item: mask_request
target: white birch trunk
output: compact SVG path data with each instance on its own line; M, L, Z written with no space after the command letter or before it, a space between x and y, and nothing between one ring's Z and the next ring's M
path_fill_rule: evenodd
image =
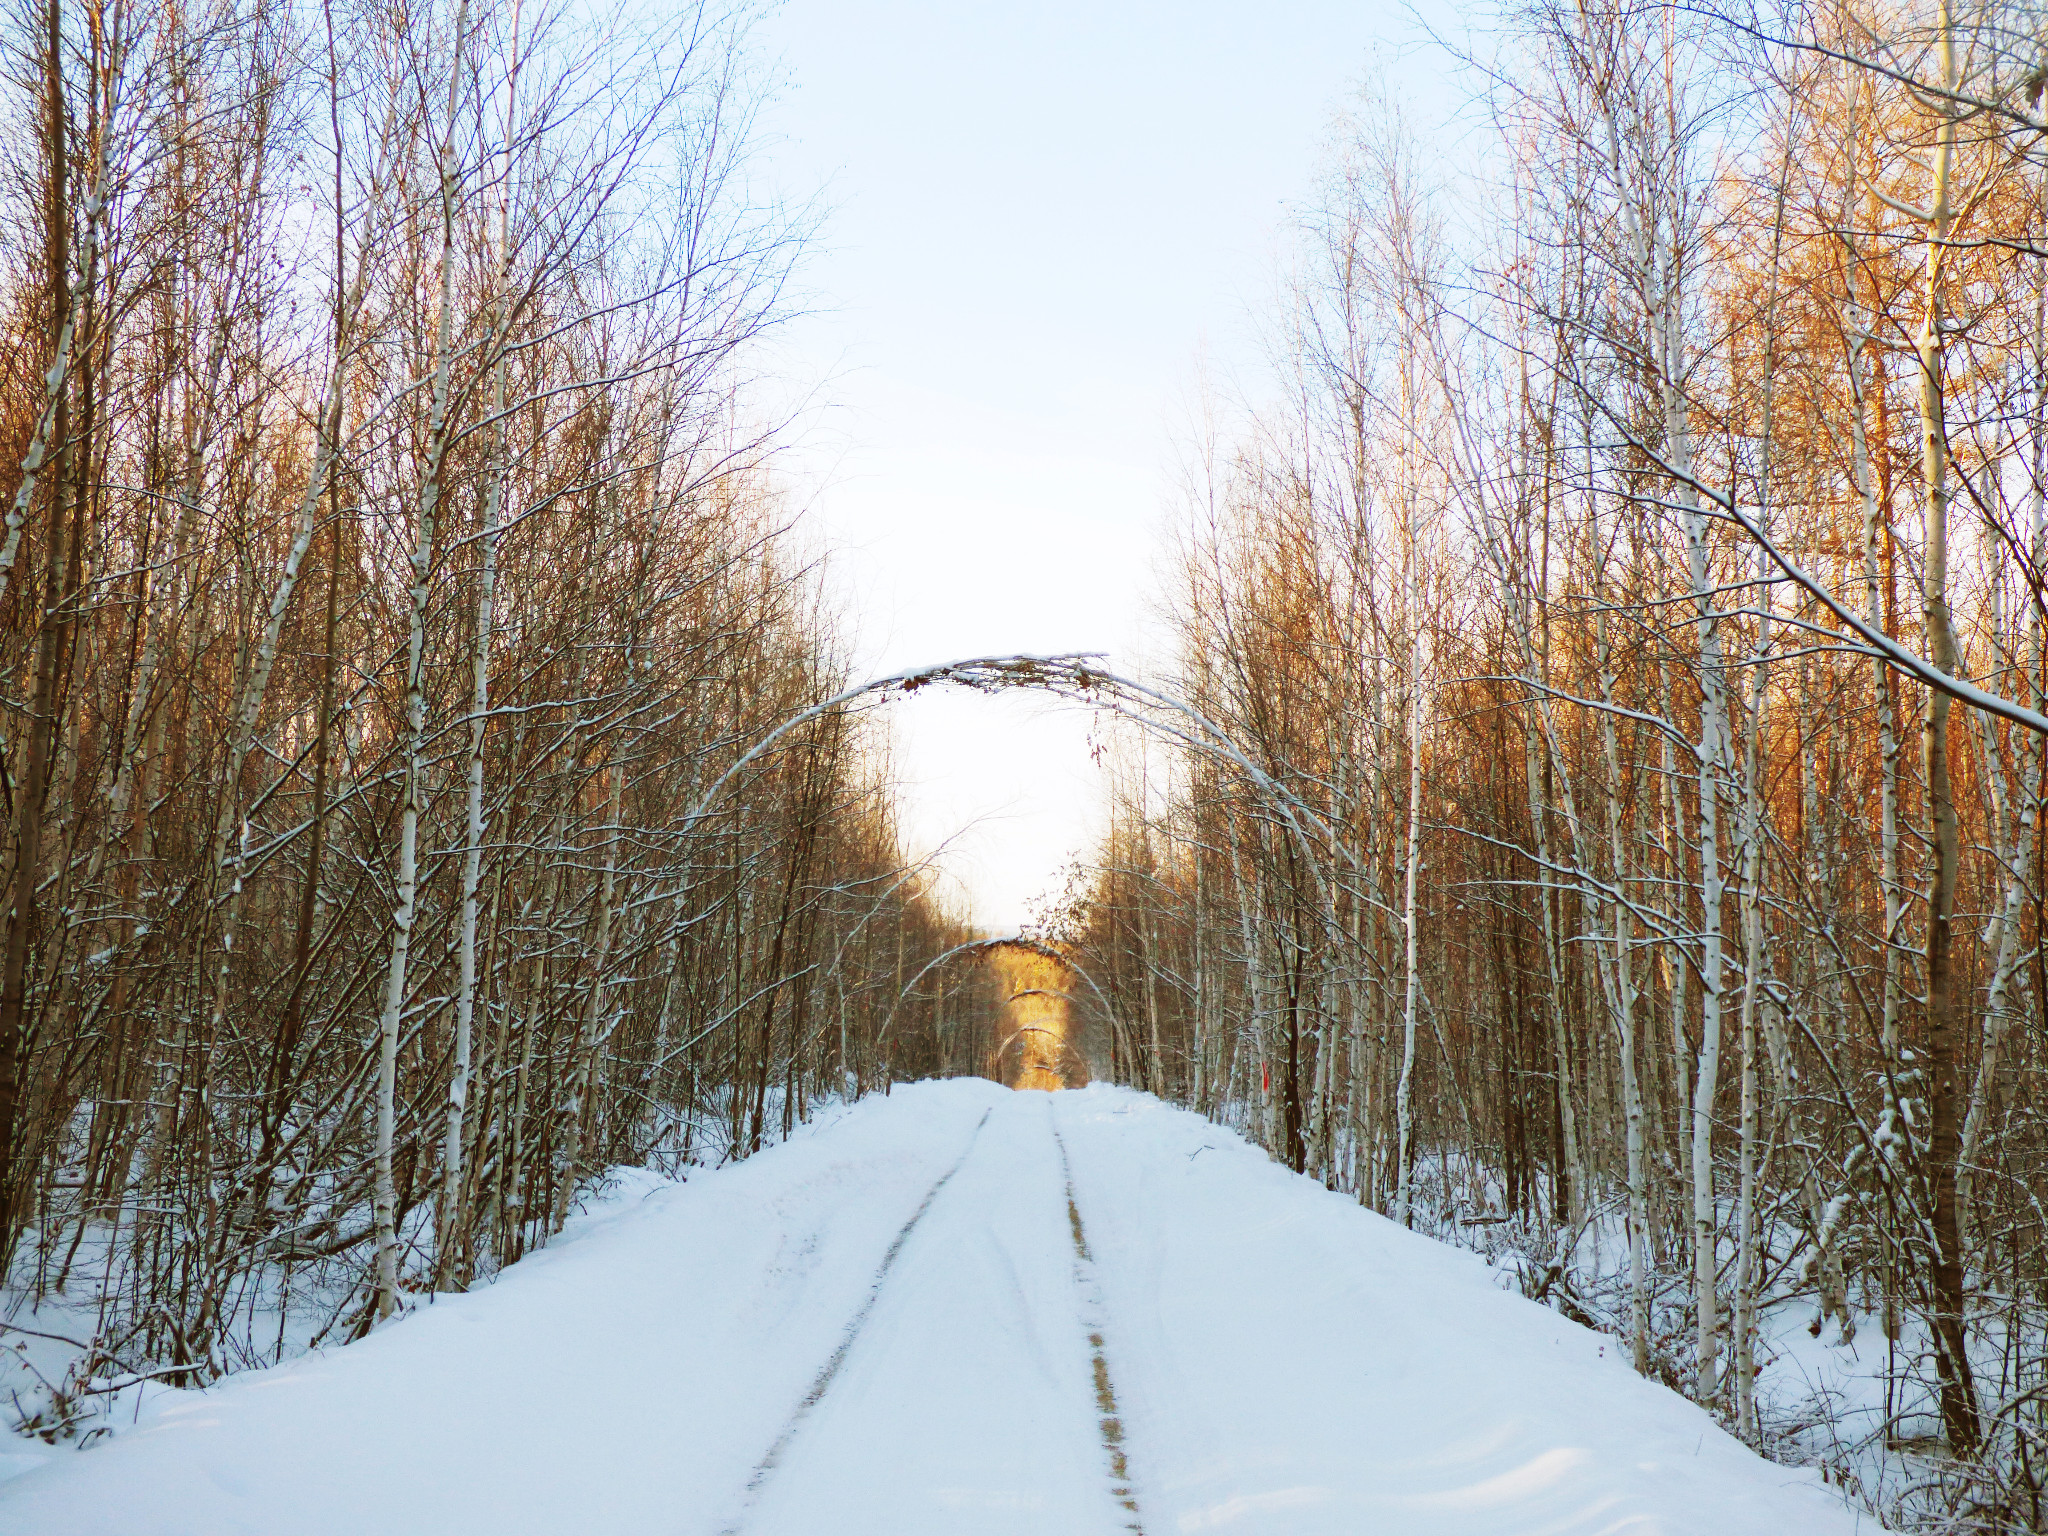
M425 633L443 464L448 442L448 413L452 351L455 221L458 186L453 140L468 19L468 0L460 0L456 12L451 54L446 126L437 151L442 235L438 267L439 291L426 463L420 493L409 603L407 662L406 752L391 953L379 1030L373 1206L376 1244L375 1283L377 1316L390 1317L398 1307L398 1250L393 1153L396 1127L396 1072L418 882L418 834L426 725L425 677Z
M1770 587L1760 579L1764 607L1750 679L1752 689L1746 747L1741 910L1745 966L1743 999L1740 1016L1741 1066L1736 1282L1733 1333L1735 1418L1738 1432L1749 1439L1754 1407L1756 1289L1760 1276L1757 1223L1758 1133L1757 1026L1766 971L1766 937L1762 921L1763 826L1761 744L1768 713L1768 676L1766 662L1770 641ZM1767 578L1764 553L1758 550L1759 578Z
M1686 549L1689 586L1697 607L1698 678L1701 690L1698 794L1701 916L1702 1034L1691 1119L1698 1394L1703 1399L1713 1398L1719 1385L1718 1298L1718 1229L1712 1143L1713 1112L1719 1081L1723 999L1722 877L1719 846L1719 805L1728 733L1727 685L1714 580L1708 549L1708 523L1693 477L1693 455L1684 382L1689 373L1676 252L1665 250L1651 232L1663 229L1656 211L1639 210L1632 200L1623 168L1618 127L1610 110L1606 116L1611 166L1621 197L1622 218L1634 255L1661 396L1664 458L1670 470Z
M1636 1056L1636 993L1633 954L1633 915L1627 901L1627 857L1623 831L1621 762L1613 706L1616 681L1604 609L1596 622L1596 646L1604 702L1610 707L1602 713L1602 736L1608 774L1606 801L1610 861L1614 886L1611 975L1611 1002L1616 1023L1622 1093L1629 1219L1630 1334L1632 1362L1638 1374L1650 1374L1649 1329L1648 1197L1644 1137L1644 1109Z
M1403 1227L1412 1226L1412 1169L1413 1135L1411 1089L1416 1050L1419 988L1418 881L1419 877L1422 787L1421 651L1418 584L1414 570L1413 531L1409 530L1409 580L1410 624L1407 689L1408 805L1403 916L1404 942L1403 1046L1396 1101L1397 1137L1397 1180L1396 1219Z

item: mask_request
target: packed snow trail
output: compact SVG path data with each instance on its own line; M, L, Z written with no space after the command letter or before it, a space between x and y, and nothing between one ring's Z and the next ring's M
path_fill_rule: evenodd
M1279 1167L1225 1131L1125 1089L1023 1094L971 1080L916 1085L867 1100L775 1149L595 1219L478 1292L425 1305L366 1340L195 1392L164 1392L136 1427L0 1485L0 1532L103 1535L355 1533L738 1536L1079 1536L1210 1531L1300 1536L1848 1535L1859 1524L1814 1477L1760 1460L1687 1402L1634 1376L1614 1342L1506 1292L1480 1260L1407 1233Z

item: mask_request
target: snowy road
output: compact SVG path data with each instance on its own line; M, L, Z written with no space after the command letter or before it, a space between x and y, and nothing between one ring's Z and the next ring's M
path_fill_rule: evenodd
M1541 1536L1671 1533L1847 1536L1858 1524L1814 1479L1758 1460L1685 1401L1635 1378L1611 1342L1502 1291L1481 1261L1413 1236L1288 1172L1208 1123L1120 1089L1045 1096L968 1080L899 1088L742 1165L652 1193L517 1266L491 1288L426 1307L362 1343L164 1399L136 1428L0 1486L0 1532L127 1536L145 1533L616 1533L727 1536L1174 1532Z

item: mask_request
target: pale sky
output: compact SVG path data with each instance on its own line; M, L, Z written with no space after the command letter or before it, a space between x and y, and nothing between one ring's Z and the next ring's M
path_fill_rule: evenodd
M781 63L787 84L764 115L767 176L793 196L823 188L829 214L804 280L819 309L783 339L799 370L826 381L791 471L834 558L834 589L854 626L859 671L872 676L927 662L1006 652L1106 651L1119 670L1139 670L1164 648L1151 620L1173 493L1175 441L1186 434L1199 368L1226 387L1261 370L1258 330L1291 218L1309 196L1334 120L1370 76L1444 104L1447 63L1422 43L1406 7L1382 3L1057 0L1026 6L911 0L787 0L757 39ZM1089 716L1024 700L926 694L891 707L905 829L916 853L947 843L948 886L984 928L1011 930L1101 831L1104 780L1090 754Z

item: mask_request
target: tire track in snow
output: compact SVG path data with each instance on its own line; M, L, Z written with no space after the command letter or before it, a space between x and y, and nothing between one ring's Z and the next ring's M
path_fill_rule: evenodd
M1124 1442L1124 1427L1106 1357L1102 1298L1077 1201L1069 1156L1048 1099L1048 1123L1059 1153L1065 1188L1067 1211L1075 1256L1075 1281L1082 1300L1083 1322L1090 1344L1094 1388L1102 1444L1108 1460L1111 1494L1127 1514L1125 1528L1136 1536L1145 1536Z
M739 1512L721 1531L721 1536L739 1536L767 1483L780 1466L784 1456L800 1428L832 1385L874 1310L884 1284L911 1235L944 1188L966 1163L992 1111L984 1110L959 1158L934 1184L886 1249L867 1297L843 1331L841 1339L769 1449L756 1466L745 1487Z

